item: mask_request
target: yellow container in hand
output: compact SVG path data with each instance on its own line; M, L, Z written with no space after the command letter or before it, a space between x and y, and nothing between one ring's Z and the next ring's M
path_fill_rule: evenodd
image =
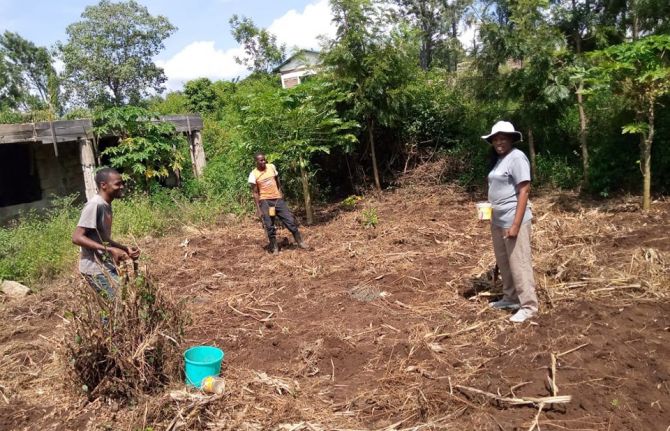
M476 204L478 219L481 220L491 220L492 214L492 207L490 203L488 202L478 202Z

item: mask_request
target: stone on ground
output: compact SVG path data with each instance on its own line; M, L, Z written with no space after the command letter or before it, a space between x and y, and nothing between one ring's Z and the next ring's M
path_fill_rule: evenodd
M26 286L22 284L15 281L5 280L0 286L0 290L6 295L10 297L17 298L24 297L30 293L30 289Z

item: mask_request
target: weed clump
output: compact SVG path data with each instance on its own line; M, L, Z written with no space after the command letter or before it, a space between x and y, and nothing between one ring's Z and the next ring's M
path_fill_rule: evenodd
M70 313L71 324L67 336L66 352L72 378L90 398L103 398L123 401L136 398L142 394L156 393L175 379L179 378L181 371L181 349L186 318L183 305L175 300L166 289L162 289L148 274L132 272L115 283L117 295L111 299L101 296L85 283L80 284L82 302L79 310Z

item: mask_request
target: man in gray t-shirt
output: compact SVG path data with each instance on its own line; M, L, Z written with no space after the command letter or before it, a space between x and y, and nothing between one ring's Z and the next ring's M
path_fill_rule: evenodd
M111 233L113 213L111 203L116 198L122 197L124 186L121 176L116 170L109 168L102 168L96 174L95 179L98 189L98 193L86 203L76 228L72 236L73 243L81 247L79 266L79 270L92 287L98 292L111 298L114 296L113 282L118 278L116 264L129 258L138 259L140 251L134 247L127 247L111 239Z

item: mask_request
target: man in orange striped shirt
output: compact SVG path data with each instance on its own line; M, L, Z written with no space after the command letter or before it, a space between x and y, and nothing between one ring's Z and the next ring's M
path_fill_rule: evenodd
M281 189L281 185L276 167L272 164L267 163L264 153L259 153L255 155L256 167L250 174L248 179L253 195L256 207L256 215L261 217L269 239L269 250L274 254L278 254L278 246L276 238L276 228L274 224L274 218L278 217L293 235L297 245L303 249L309 248L302 239L293 215L283 199L283 195Z

